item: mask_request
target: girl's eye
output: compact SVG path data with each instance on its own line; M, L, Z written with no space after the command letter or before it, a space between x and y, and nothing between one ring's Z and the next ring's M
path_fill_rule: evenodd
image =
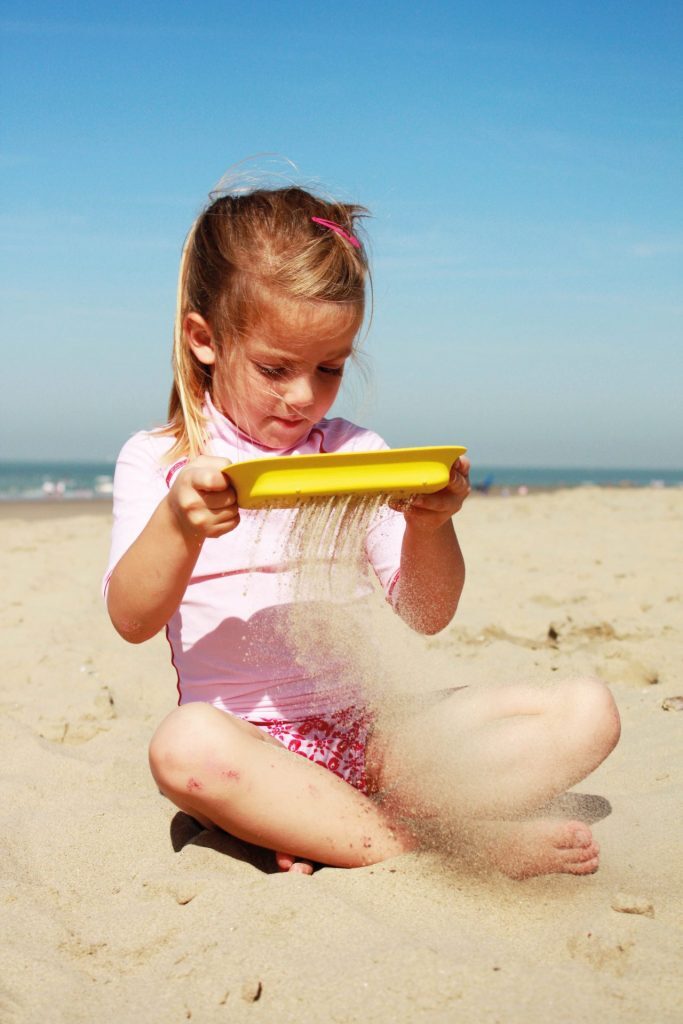
M256 364L259 372L270 379L280 379L286 376L287 372L286 368L280 367L274 367Z
M344 365L337 367L331 367L321 366L318 368L320 372L328 375L339 376L343 375Z

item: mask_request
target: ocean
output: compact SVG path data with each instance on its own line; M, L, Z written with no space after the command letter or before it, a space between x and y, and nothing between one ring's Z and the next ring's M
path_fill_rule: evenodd
M114 464L107 462L0 461L0 501L89 500L112 499Z
M107 462L0 461L0 501L40 501L111 500L114 464ZM476 490L509 493L590 486L613 487L683 487L683 470L665 470L632 468L622 469L482 466L476 468L472 475L472 483Z

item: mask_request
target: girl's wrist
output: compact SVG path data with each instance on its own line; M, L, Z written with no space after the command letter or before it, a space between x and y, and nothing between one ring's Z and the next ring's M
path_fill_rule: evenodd
M203 534L192 525L169 493L164 501L167 511L167 519L170 530L182 541L189 553L196 554L201 550L205 538Z
M406 534L413 536L432 536L448 532L449 528L452 528L452 517L435 524L432 516L414 516L406 515Z

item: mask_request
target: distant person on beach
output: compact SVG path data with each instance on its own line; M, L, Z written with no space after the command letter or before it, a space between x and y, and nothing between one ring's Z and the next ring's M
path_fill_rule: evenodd
M340 418L327 419L364 322L368 263L358 230L364 208L321 198L297 186L214 195L189 232L181 259L168 425L156 431L138 433L125 444L115 470L113 544L104 586L112 624L127 641L140 644L165 628L178 678L179 705L159 726L150 743L151 770L161 793L198 822L273 851L280 870L310 873L315 863L344 867L368 865L416 848L420 818L443 823L452 845L515 877L555 872L588 874L598 867L598 848L586 823L542 816L539 809L594 770L618 742L619 719L611 694L599 681L587 677L540 687L525 684L451 688L453 680L434 679L434 700L420 702L395 734L382 728L334 652L308 665L288 639L288 611L295 600L297 567L288 561L285 540L294 510L241 510L231 483L229 463L268 456L386 449L378 435ZM442 491L418 497L406 508L383 506L372 518L364 541L367 561L395 612L412 629L427 635L443 631L455 614L466 574L452 520L469 493L469 461L462 456ZM422 786L429 777L441 780L439 786ZM359 569L359 587L370 587Z

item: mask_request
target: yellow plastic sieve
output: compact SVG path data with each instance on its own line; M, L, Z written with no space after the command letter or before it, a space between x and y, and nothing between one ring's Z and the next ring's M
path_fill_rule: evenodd
M436 492L448 483L452 466L467 449L459 446L445 446L396 449L378 451L289 456L252 460L227 465L224 469L236 490L240 507L251 509L265 507L291 507L309 498L338 495L386 493L398 497L408 497L413 494Z

